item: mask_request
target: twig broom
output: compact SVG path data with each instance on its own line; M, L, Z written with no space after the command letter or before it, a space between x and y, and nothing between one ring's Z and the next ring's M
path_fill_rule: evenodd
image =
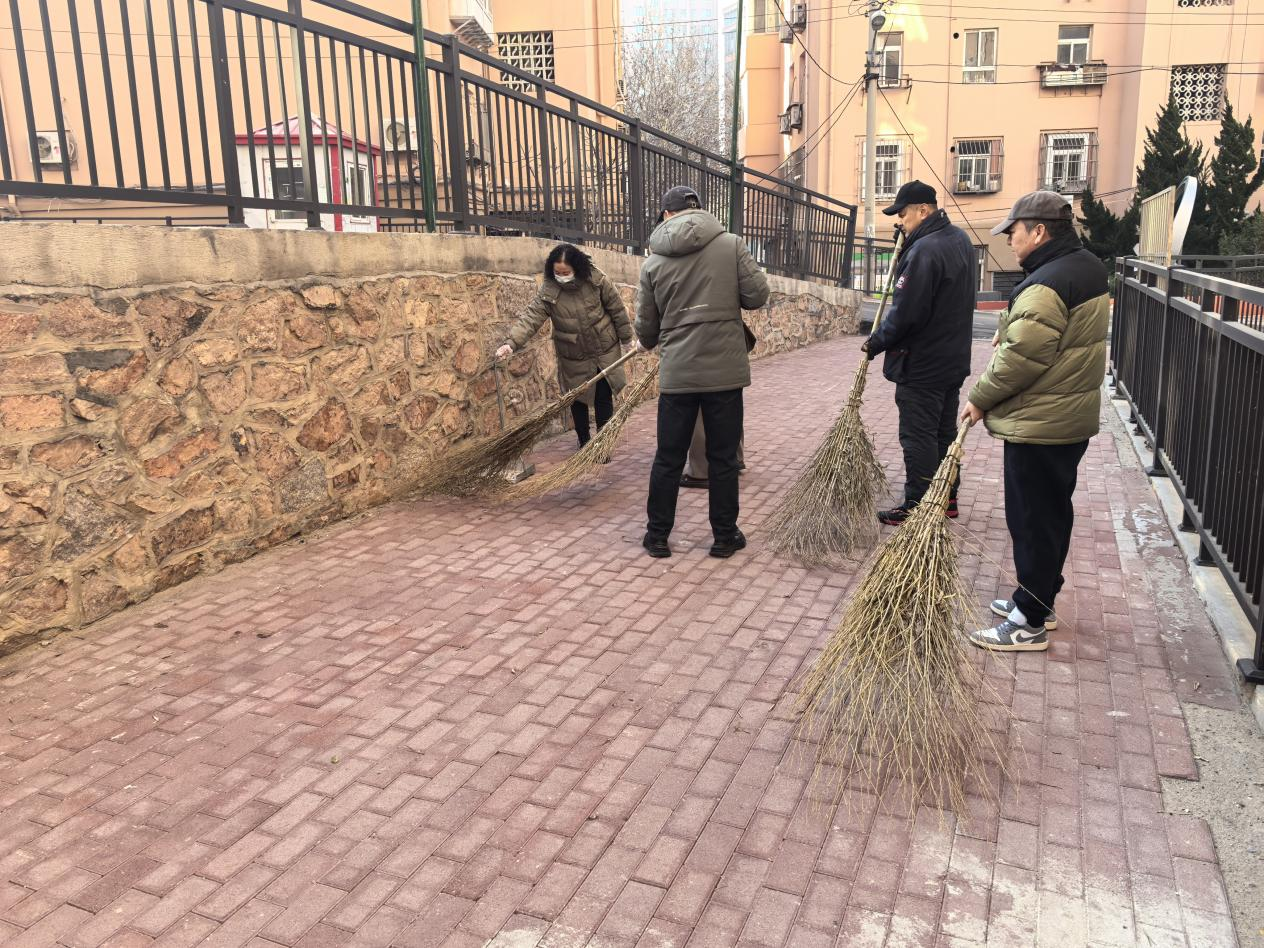
M639 380L625 390L620 407L585 446L566 460L543 473L513 485L499 494L500 498L510 502L535 498L563 488L577 482L594 477L610 459L612 450L636 408L645 400L658 378L659 365L656 361Z
M857 548L870 546L877 538L876 504L886 488L886 477L860 413L870 360L866 354L858 365L848 400L805 469L763 527L773 551L809 566L833 566ZM903 236L902 231L897 237L874 324L879 325L887 303Z
M881 547L819 659L805 677L800 692L800 733L806 742L820 742L816 777L830 773L836 796L849 784L860 784L874 793L891 784L902 787L912 808L925 801L964 814L967 789L979 785L988 787L986 765L1005 763L981 705L982 674L969 659L961 631L968 611L959 575L956 551L945 514L951 488L959 471L968 425L963 424L922 501Z
M497 434L483 438L434 459L412 487L415 492L423 496L442 494L462 496L485 492L499 492L507 488L509 483L504 474L505 469L527 453L545 432L554 418L573 404L586 390L636 354L634 350L622 356L591 379L566 393L553 402L539 409Z

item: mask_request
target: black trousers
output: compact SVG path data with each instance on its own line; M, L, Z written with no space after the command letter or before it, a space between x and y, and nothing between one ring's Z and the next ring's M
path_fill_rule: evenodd
M956 436L959 402L960 385L949 388L925 388L897 384L895 398L899 413L899 438L903 453L905 468L905 504L910 507L916 505L927 491L935 473ZM960 477L952 492L955 498Z
M1069 550L1074 516L1072 499L1077 481L1077 468L1089 444L1086 440L1072 444L1048 445L1006 442L1004 446L1004 476L1006 520L1013 544L1013 555L1019 587L1013 594L1012 600L1032 625L1041 625L1053 611L1054 601L1064 582L1062 571Z
M739 501L737 452L743 429L743 396L740 388L721 392L661 394L658 401L657 429L658 445L651 471L647 509L648 521L647 532L654 537L667 538L674 525L681 476L690 445L696 420L700 410L705 434L708 470L710 523L716 541L728 541L737 529Z
M595 385L595 404L596 426L599 431L613 415L613 391L607 380L603 378ZM589 442L591 435L588 406L579 400L571 404L571 412L580 447Z

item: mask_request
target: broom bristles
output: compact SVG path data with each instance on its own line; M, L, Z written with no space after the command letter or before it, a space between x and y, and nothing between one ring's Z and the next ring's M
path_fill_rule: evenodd
M876 505L886 490L886 477L860 413L869 361L866 357L859 365L847 403L798 480L793 484L764 527L771 549L811 567L832 567L858 549L872 545L877 539Z
M960 463L964 427L918 507L882 546L819 658L806 676L801 687L799 735L819 746L816 777L833 780L835 797L848 787L902 786L912 807L923 802L964 812L967 792L979 784L989 788L988 765L1005 764L981 702L982 675L969 659L961 631L967 608L945 510Z
M511 486L499 493L502 500L513 502L535 498L597 476L610 458L612 450L636 408L644 401L658 377L659 366L656 362L640 379L624 391L620 407L585 446L561 463L543 473Z
M574 403L587 389L634 356L637 350L632 350L619 357L594 377L569 391L552 403L541 408L499 433L479 440L429 461L424 472L410 487L413 492L422 496L446 494L461 496L502 491L510 486L504 470L525 455L546 431L555 417Z

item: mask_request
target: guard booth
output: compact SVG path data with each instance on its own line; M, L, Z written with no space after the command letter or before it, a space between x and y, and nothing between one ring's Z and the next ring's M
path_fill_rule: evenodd
M306 177L303 173L301 122L296 116L236 137L239 173L243 195L288 200L305 200ZM377 183L380 172L381 149L361 139L354 138L313 115L312 131L316 194L321 203L371 205L378 204ZM302 211L248 208L243 212L247 227L262 229L307 229L306 213ZM378 217L346 213L321 213L321 227L331 231L374 232L379 229Z

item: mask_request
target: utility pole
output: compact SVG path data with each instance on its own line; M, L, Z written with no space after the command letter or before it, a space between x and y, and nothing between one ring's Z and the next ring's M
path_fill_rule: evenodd
M876 156L877 84L879 77L876 43L879 32L885 24L886 18L879 1L871 8L868 18L870 29L864 76L866 104L865 178L866 188L864 230L866 245L866 262L871 257L876 231Z
M740 115L740 86L744 8L743 0L738 0L735 31L735 47L732 104L732 120L730 136L730 162L731 184L729 224L730 231L736 232L737 228L738 213L742 196L738 171L737 150L737 138Z

